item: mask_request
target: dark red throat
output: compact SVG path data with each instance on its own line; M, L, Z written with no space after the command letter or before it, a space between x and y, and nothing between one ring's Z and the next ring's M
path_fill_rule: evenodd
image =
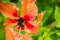
M20 27L24 26L24 20L21 16L19 20L18 18L18 23Z

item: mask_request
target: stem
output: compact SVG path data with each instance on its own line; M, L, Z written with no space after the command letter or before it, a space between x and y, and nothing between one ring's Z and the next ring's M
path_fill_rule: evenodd
M20 27L19 34L21 33L21 29Z

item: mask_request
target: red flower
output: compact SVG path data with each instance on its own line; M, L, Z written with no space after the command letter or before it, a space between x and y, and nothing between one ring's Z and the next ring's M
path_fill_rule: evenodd
M36 5L35 2L37 0L22 0L22 4L21 15L18 15L18 11L15 5L11 4L4 3L0 2L0 12L3 12L1 13L7 17L6 23L5 21L5 26L8 27L12 26L13 25L17 25L15 24L19 25L15 28L18 30L25 30L33 33L36 34L38 33L40 24L43 16L44 14L44 12L43 12L40 14L38 14L38 10ZM36 17L37 16L38 16L38 20L33 21Z

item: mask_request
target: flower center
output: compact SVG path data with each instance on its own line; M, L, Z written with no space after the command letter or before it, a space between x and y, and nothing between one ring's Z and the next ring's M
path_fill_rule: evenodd
M20 17L20 20L19 18L18 23L20 27L24 26L24 21L22 17Z

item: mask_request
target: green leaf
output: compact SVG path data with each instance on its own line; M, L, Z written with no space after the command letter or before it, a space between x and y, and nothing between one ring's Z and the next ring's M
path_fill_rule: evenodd
M5 26L4 28L3 23L0 23L0 40L5 40Z
M48 32L44 31L44 34L39 37L38 40L45 40L45 38L48 39L46 37L48 36Z
M37 39L39 40L43 40L43 36L41 36Z
M2 0L2 2L9 3L9 0Z
M48 36L43 40L50 40L52 39Z
M60 35L60 31L59 29L56 33L59 37Z
M47 33L48 34L49 33L51 29L46 27L40 27L40 32L39 30L38 37L39 37L46 34Z
M22 32L19 34L24 34L27 33L23 30L19 30Z
M55 32L54 34L50 35L51 40L57 40L58 37Z
M4 22L5 20L4 16L0 13L0 23Z
M46 26L46 25L49 25L53 20L52 21L53 17L51 15L53 14L52 12L53 12L53 7L50 7L50 6L46 6L46 12L42 21L42 26ZM50 16L51 16L51 17ZM50 18L49 18L50 17Z
M60 8L56 6L55 14L55 18L57 23L57 27L60 28Z
M30 36L34 39L32 40L37 40L38 36L34 34L30 33L29 32Z
M9 0L10 2L17 3L20 1L18 0Z
M56 39L59 40L60 40L60 38Z
M42 12L40 11L45 11L45 5L39 2L36 2L36 4L38 8L38 13Z

